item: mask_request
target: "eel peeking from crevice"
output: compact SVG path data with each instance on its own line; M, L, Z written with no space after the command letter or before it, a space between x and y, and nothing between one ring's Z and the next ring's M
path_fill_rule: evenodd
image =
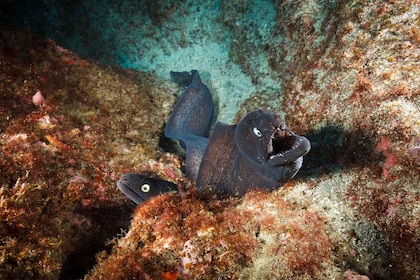
M258 109L249 113L236 125L228 125L217 121L210 138L207 138L213 117L213 99L206 85L202 83L197 69L190 72L171 72L172 81L187 87L172 112L164 129L165 137L178 139L186 151L186 159L185 172L187 176L195 181L199 191L209 190L219 195L227 194L241 196L251 189L264 188L271 190L280 186L295 176L302 165L304 155L310 151L310 143L307 138L297 135L286 126L278 115L264 109ZM175 189L175 184L159 179L152 179L141 175L127 174L118 181L117 186L129 197L138 204L155 195ZM143 182L147 182L147 186L143 188Z

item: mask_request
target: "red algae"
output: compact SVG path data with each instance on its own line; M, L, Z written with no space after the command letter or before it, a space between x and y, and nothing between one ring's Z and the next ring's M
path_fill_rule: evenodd
M332 246L326 235L323 219L318 213L295 209L279 195L257 191L249 192L239 204L237 199L227 199L220 205L220 201L205 201L198 197L194 191L190 191L185 194L166 194L151 199L137 208L130 229L125 237L119 239L114 247L115 252L107 256L102 255L95 268L85 279L101 279L106 278L123 279L126 272L117 273L119 264L124 260L128 263L141 262L149 265L136 267L131 273L144 272L153 279L162 278L169 273L178 275L180 279L209 279L213 278L226 279L236 278L240 275L247 275L252 278L266 279L280 275L302 279L319 276L324 267L324 263L332 262ZM271 226L266 225L266 216L276 216Z
M179 157L165 155L155 149L158 145L160 129L169 112L173 91L163 84L159 89L151 76L103 66L84 60L50 40L43 40L27 33L1 25L0 32L0 54L2 69L0 73L2 102L0 106L0 208L0 229L2 253L0 260L0 279L37 279L80 278L94 265L96 252L104 249L105 241L127 227L134 206L116 189L115 184L120 174L150 169L179 169ZM35 92L42 92L43 100L31 100ZM175 170L171 179L175 179L181 172Z
M101 66L86 60L48 40L41 40L28 33L2 30L0 36L2 99L0 110L0 186L2 253L0 274L6 278L57 278L71 275L72 271L83 270L74 278L102 279L415 279L420 277L419 157L420 114L419 35L419 1L305 1L276 3L275 24L266 39L249 41L250 29L239 21L250 6L238 7L227 2L221 5L222 17L234 32L229 56L256 84L264 82L263 72L282 86L282 95L263 88L244 102L236 118L240 118L260 105L276 112L282 109L287 123L296 133L308 136L313 145L297 178L274 192L251 191L244 198L210 199L197 195L194 185L181 174L182 161L179 156L162 152L157 149L162 126L173 104L172 87L147 74ZM165 194L154 198L136 208L113 187L121 173L142 172L178 183L183 192ZM34 106L31 96L39 90L45 98L41 106ZM110 240L105 249L102 242Z
M260 46L272 71L271 76L277 78L282 87L283 99L276 97L276 93L258 93L247 100L238 114L237 120L252 108L281 103L287 125L299 134L307 136L312 143L312 150L305 158L303 167L298 175L302 182L293 182L294 189L286 190L288 199L304 208L317 210L326 216L327 227L332 229L328 235L335 248L335 255L342 271L351 270L374 279L415 279L420 277L420 254L418 248L420 234L418 230L419 188L418 140L420 133L420 112L419 23L419 1L357 1L300 1L292 4L286 1L276 4L276 24L272 35L278 42ZM248 48L233 44L233 59L257 82L261 64L260 60L253 62L246 59L250 54ZM343 278L352 277L348 272ZM269 225L274 221L267 218Z

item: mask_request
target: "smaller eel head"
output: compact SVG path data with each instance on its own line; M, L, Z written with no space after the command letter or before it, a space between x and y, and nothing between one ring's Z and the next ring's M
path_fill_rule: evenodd
M124 174L117 182L117 187L127 196L133 201L137 204L141 204L150 198L166 192L173 191L177 191L177 186L173 183L160 179L147 177L139 174Z
M265 109L258 109L247 114L237 125L235 132L235 142L240 152L249 160L255 164L277 166L287 165L296 161L309 152L311 146L309 140L302 136L297 135L292 131L282 122L281 117Z

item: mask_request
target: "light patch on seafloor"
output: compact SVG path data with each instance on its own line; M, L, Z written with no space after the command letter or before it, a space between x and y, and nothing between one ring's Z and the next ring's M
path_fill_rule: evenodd
M286 201L296 204L318 213L322 213L327 220L331 224L335 235L342 236L344 232L349 233L355 222L355 214L352 209L346 201L345 192L347 190L348 186L354 179L354 175L351 173L334 174L331 178L320 181L315 189L308 184L304 183L297 183L294 187L285 197Z
M263 83L256 87L252 82L250 77L241 70L240 66L232 62L229 57L232 32L222 21L222 10L220 1L204 1L187 0L183 6L188 7L188 12L184 12L180 9L175 11L173 15L158 29L153 37L137 34L145 46L142 57L127 57L122 65L123 67L132 68L148 72L152 72L164 79L170 80L169 71L189 71L193 69L198 70L203 81L209 88L215 100L217 120L231 124L242 103L252 95L261 90L267 88L275 92L281 92L279 83L270 80L265 69L261 75ZM275 12L273 5L269 0L250 5L252 6L235 24L240 25L247 25L251 23L255 26L253 30L259 35L264 42L269 40ZM253 57L254 63L269 70L265 55ZM252 43L258 45L262 43L257 41Z
M250 77L244 74L240 68L235 64L231 63L228 56L229 46L218 44L213 42L206 45L195 45L185 48L181 48L168 55L163 54L163 50L151 50L155 55L148 54L144 57L154 57L153 63L148 64L147 70L155 72L159 77L170 79L169 74L170 71L189 71L193 69L198 70L203 81L209 88L215 100L218 111L217 119L227 123L231 123L240 107L241 103L255 92L255 87L252 83Z
M271 253L272 248L278 241L275 235L271 233L265 231L261 231L258 238L260 242L260 246L259 250L256 254L251 266L245 268L244 271L245 274L249 274L252 279L263 279L267 277L267 274L270 274L271 270L276 269L280 269L276 266L283 265L279 260L279 257Z
M5 139L6 143L9 143L15 141L23 141L27 139L28 137L29 136L25 133L20 133L12 135L4 134L3 133L2 138Z

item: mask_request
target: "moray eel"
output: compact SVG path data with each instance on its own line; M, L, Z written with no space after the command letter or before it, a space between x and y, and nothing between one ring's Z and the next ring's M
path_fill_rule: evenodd
M260 188L275 189L295 176L302 165L304 155L309 152L311 145L307 138L297 135L284 124L279 116L265 109L260 109L250 112L236 125L229 125L217 122L209 139L208 135L213 117L213 110L214 104L211 94L206 85L202 83L197 69L190 72L171 72L171 80L186 88L171 114L165 127L164 132L166 137L177 139L186 150L186 159L185 172L187 176L195 181L199 191L210 191L220 195L224 194L241 196L251 189ZM164 180L148 178L141 175L128 174L123 176L117 185L128 197L138 204L155 195L176 189L176 185ZM141 189L145 184L154 190L146 193Z
M218 122L215 127L203 157L197 180L198 190L209 189L218 194L229 194L241 196L251 189L258 188L266 188L270 190L278 187L295 176L302 165L303 157L310 149L310 143L307 138L297 135L286 126L278 115L263 109L259 109L249 113L236 125L228 125Z
M196 181L203 155L209 140L207 137L211 124L213 116L213 109L214 105L211 93L205 84L203 84L197 70L193 70L190 72L170 72L171 80L180 85L187 86L178 102L175 106L170 116L164 129L165 137L178 139L186 151L186 176Z
M152 178L137 174L124 174L117 182L117 187L128 197L137 204L141 204L150 198L155 196L161 193L178 190L177 186L173 183L164 180Z

